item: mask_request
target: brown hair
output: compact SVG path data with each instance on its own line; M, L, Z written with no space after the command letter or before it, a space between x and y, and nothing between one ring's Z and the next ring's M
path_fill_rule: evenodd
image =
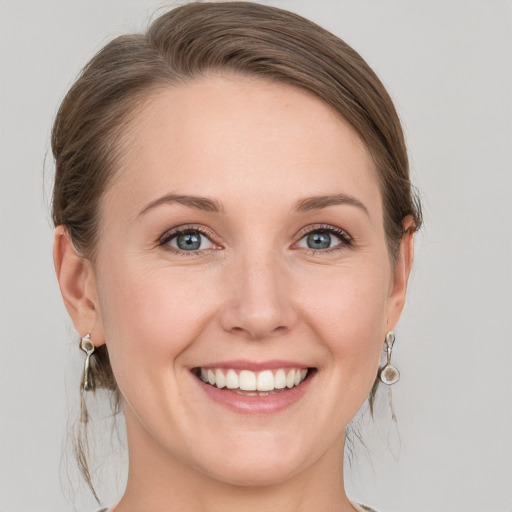
M390 256L394 260L403 234L403 218L412 215L415 230L421 225L421 210L410 184L407 154L401 125L393 104L383 85L359 54L337 37L315 24L297 15L277 8L245 2L193 3L176 8L162 15L153 22L146 33L121 36L108 43L86 66L66 96L57 114L52 133L52 147L56 168L53 202L53 222L66 227L75 246L83 257L94 261L99 219L99 203L122 158L124 132L139 105L158 89L187 82L210 72L224 71L286 83L306 90L321 98L352 125L362 139L374 161L383 199L385 232ZM118 404L120 397L104 345L93 354L91 369L96 387L113 390ZM84 476L92 488L86 461L79 457ZM372 408L376 384L368 397Z

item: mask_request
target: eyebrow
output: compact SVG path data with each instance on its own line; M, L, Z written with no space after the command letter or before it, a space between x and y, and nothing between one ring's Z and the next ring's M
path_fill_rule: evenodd
M212 213L223 213L225 210L220 202L209 198L198 196L182 195L170 193L163 196L147 204L140 212L139 216L160 205L177 203L195 209ZM350 195L340 193L334 195L318 196L302 199L296 202L295 211L299 212L303 212L322 209L334 205L347 205L354 206L362 210L369 216L368 210L361 201Z
M218 201L204 197L196 196L174 194L170 193L163 196L151 202L144 207L139 214L139 216L160 205L177 203L192 208L213 213L223 213L224 209Z
M341 193L339 194L322 196L318 196L307 198L300 200L296 203L296 212L303 212L322 209L334 205L347 205L354 206L362 210L369 216L369 212L363 203L354 197L346 194Z

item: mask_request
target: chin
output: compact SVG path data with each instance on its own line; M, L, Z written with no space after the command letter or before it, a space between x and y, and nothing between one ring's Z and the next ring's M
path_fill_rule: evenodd
M304 457L304 446L300 449L294 449L291 445L288 437L288 443L278 445L269 443L267 439L258 444L247 445L243 448L238 447L227 450L222 450L223 454L217 453L212 455L211 459L203 465L203 472L215 479L231 485L242 486L268 486L278 484L291 478L305 469L307 462ZM266 449L261 448L266 445Z
M273 461L258 462L257 464L241 463L238 460L237 463L229 464L223 464L223 468L216 467L214 471L207 472L209 476L230 485L242 487L272 486L288 480L300 472L301 468L294 464L282 463L278 465Z

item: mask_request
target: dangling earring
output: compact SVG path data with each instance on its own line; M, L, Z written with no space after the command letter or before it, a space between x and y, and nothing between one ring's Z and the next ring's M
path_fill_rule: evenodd
M387 360L385 366L380 370L379 375L380 380L385 384L388 385L388 400L391 412L392 419L396 424L397 420L393 403L391 386L400 380L400 374L398 369L391 364L392 351L395 340L395 335L393 331L389 331L385 339Z
M392 351L395 340L395 335L393 331L390 331L386 336L385 341L386 345L387 359L386 365L380 370L379 375L380 380L385 384L392 385L399 381L400 377L400 373L397 368L392 365L391 362Z
M90 391L94 389L94 384L90 378L89 374L90 364L90 358L95 349L95 347L92 341L89 332L83 338L82 336L80 343L80 347L86 354L86 358L84 366L83 378L83 382L82 386L85 391Z

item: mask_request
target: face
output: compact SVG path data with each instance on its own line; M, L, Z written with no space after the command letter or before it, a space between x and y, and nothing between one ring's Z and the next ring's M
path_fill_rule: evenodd
M272 483L322 465L328 456L341 457L345 427L363 403L375 378L384 337L397 321L403 296L386 248L381 195L371 159L353 129L320 100L292 86L245 78L211 76L190 84L158 91L139 111L130 131L125 157L102 201L98 254L93 270L98 317L93 333L96 343L106 340L114 373L124 399L131 459L163 461L228 483Z

